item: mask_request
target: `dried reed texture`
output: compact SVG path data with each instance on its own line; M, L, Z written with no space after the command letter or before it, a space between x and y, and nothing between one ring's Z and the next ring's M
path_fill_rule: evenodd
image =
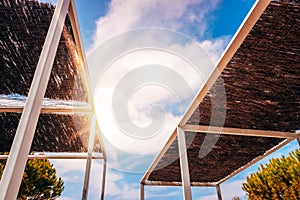
M218 92L222 86L219 81L213 86L190 119L189 124L221 126L222 122L217 118L226 111L226 115L224 127L228 127L292 132L300 129L300 36L300 0L273 0L262 15L222 73L226 93L227 105L222 105L222 98ZM204 149L210 149L209 142L203 143L205 134L187 133L186 137L191 143L188 149L188 156L190 172L192 182L211 182L218 181L280 143L282 139L225 135L221 135L217 143L206 157L199 159L199 151L202 144ZM175 140L149 177L149 181L181 181L177 140ZM216 116L216 120L211 120L211 102L214 102ZM213 140L218 135L210 135L209 140Z

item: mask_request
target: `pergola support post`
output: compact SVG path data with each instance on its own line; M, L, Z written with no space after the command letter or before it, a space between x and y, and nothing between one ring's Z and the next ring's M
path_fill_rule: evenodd
M3 175L0 184L0 200L7 200L16 199L17 197L23 174L34 135L40 112L44 96L52 68L62 31L70 0L59 0L50 24L43 48L41 53L30 89L26 102L14 139Z
M144 200L145 198L145 190L144 189L145 185L142 183L140 183L140 200Z
M86 168L85 172L84 183L82 195L82 200L84 200L88 199L88 192L90 177L91 170L92 158L93 149L95 137L96 123L96 121L95 116L92 116L91 123L90 132L88 148L88 154L86 162Z
M298 145L300 146L300 129L295 132L297 136Z
M216 187L218 200L222 200L222 195L220 187L219 183L218 185L217 183Z
M103 168L102 181L101 196L101 200L104 200L105 189L106 179L106 171L107 169L106 156L103 161Z
M185 132L179 127L177 127L177 133L178 141L179 153L180 161L181 177L182 181L183 193L184 200L191 200L192 198L191 191L191 187L189 171L188 163L187 150L185 138Z

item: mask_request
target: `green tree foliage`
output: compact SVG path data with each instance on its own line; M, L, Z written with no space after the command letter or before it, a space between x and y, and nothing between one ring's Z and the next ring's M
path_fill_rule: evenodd
M256 173L250 175L250 177L247 177L247 182L243 184L243 189L247 194L249 200L300 200L300 149L297 150L289 154L287 157L275 158L269 161L269 163L265 165L261 165L259 169Z
M18 195L18 200L25 200L48 199L50 200L55 199L60 196L64 188L64 183L61 178L56 177L56 171L52 164L46 159L33 159L28 161L23 175L21 186ZM3 172L6 160L0 160L0 177L2 177Z

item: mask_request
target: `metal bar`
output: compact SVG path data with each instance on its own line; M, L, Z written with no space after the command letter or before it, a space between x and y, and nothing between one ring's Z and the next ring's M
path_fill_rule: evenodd
M300 130L298 130L295 132L297 135L297 139L299 147L300 145Z
M266 157L277 150L294 140L289 138L287 139L286 139L274 147L267 151L262 155L259 156L255 158L251 161L249 162L245 165L236 170L229 175L217 182L217 184L220 184L231 178L242 171L243 171L259 161Z
M221 73L233 56L254 25L261 15L271 0L263 0L255 2L256 3L249 12L247 16L242 24L239 28L232 40L226 49L221 57L220 61L219 61L215 70L211 76L208 80L206 84L210 86L212 85ZM205 85L198 93L193 102L189 107L184 116L178 126L184 126L188 120L204 97L207 93L209 88ZM145 182L149 177L151 173L155 168L158 163L165 153L177 135L175 130L169 139L166 144L156 157L155 159L141 180L141 183L145 183Z
M103 165L103 170L102 181L101 196L101 200L104 200L105 191L106 179L106 173L107 167L106 158L104 158Z
M79 107L73 106L75 107L58 108L50 107L41 107L41 108L40 112L43 113L88 113L92 112L92 109L90 108L85 108ZM15 106L16 107L1 107L0 109L0 113L3 112L20 113L22 113L24 109L23 107L19 107Z
M89 184L90 176L92 157L93 150L95 137L96 121L95 116L93 116L91 121L91 125L89 141L88 148L88 155L86 165L85 175L84 179L84 183L82 195L82 200L84 200L88 199L88 194Z
M158 154L152 163L149 168L144 175L140 182L144 184L147 180L152 172L155 168L158 163L161 159L167 150L169 148L176 137L176 133L177 133L175 129L174 131L163 148L162 149Z
M80 153L78 154L40 154L28 155L28 159L87 159L88 155L87 153ZM92 159L103 159L103 156L101 155L92 155ZM3 160L8 159L9 155L0 155L0 160Z
M102 139L100 132L100 130L95 132L98 134L96 134L98 138L100 145L100 150L103 155L103 156L105 160L105 164L106 162L106 154ZM99 128L98 119L96 122L97 126L95 127Z
M77 51L82 62L82 67L80 68L82 72L82 74L84 78L85 83L87 87L88 96L90 107L91 105L91 109L94 113L95 110L93 97L91 89L91 85L89 79L89 75L87 67L86 57L84 51L83 44L80 32L80 27L78 21L76 7L74 1L75 0L71 0L69 9L68 13L70 18L71 26L72 24L75 39ZM105 158L106 158L106 155L104 147L101 136L101 134L98 134L98 135L100 142L101 150ZM99 127L98 120L97 122L97 127Z
M208 92L229 62L246 37L253 27L270 2L270 0L261 0L257 1L248 14L240 27L231 41L227 48L224 52L215 69L210 76L203 88L201 88L197 95L185 113L179 125L180 126L185 125Z
M178 182L172 181L173 182L161 181L151 181L147 180L144 184L144 185L155 186L182 186L182 182ZM191 182L191 186L196 186L211 187L215 187L216 185L216 183L212 182Z
M91 106L93 111L95 111L93 97L90 84L88 71L87 68L87 64L83 46L83 44L80 32L80 27L78 21L75 3L74 4L74 0L71 0L70 6L69 9L69 14L71 25L72 25L77 49L80 59L81 57L82 65L83 67L80 68L82 72L83 78L87 87L88 96L89 102ZM102 153L104 158L103 167L102 186L101 195L101 199L103 200L104 198L105 187L106 175L107 166L106 165L106 155L102 139L100 134L101 133L97 134L100 144ZM96 121L97 127L99 127L98 121Z
M216 187L218 200L222 200L222 196L220 186L221 185L217 184Z
M141 183L140 184L140 200L144 200L145 198L145 194L144 187L145 185Z
M187 124L182 127L181 128L185 131L193 132L219 134L237 135L246 136L256 136L263 137L282 138L296 138L298 137L296 133L290 132L271 131L267 130L259 130L247 129L233 128L219 127L207 126L193 125Z
M79 23L78 21L76 8L74 0L71 0L68 12L73 32L76 45L77 52L79 56L81 62L81 66L80 69L82 73L80 74L83 76L83 80L87 88L88 99L89 103L92 107L93 110L95 111L94 107L93 96L91 89L87 67L87 65L85 53L81 36L80 32L81 34Z
M70 0L59 0L50 24L43 48L41 53L30 89L25 105L10 152L10 153L0 184L0 200L8 199L6 200L16 199L21 182L27 159L29 153L38 119L43 99L47 86L59 42L61 35Z
M189 171L188 162L187 150L185 138L185 134L183 130L181 128L177 127L177 133L178 141L179 153L180 161L181 177L182 181L183 193L184 200L191 200L192 198L191 191L191 187Z

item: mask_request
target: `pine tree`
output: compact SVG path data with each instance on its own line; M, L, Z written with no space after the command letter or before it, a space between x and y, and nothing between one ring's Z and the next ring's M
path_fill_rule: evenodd
M259 170L255 173L250 175L250 177L247 177L247 182L243 184L243 189L247 194L249 200L271 199L274 200L300 200L300 149L297 149L286 157L276 158L271 159L268 164L260 166Z
M44 199L48 199L50 200L55 199L60 196L64 188L64 183L61 178L58 178L56 174L56 170L52 164L46 159L31 159L33 160L28 160L23 176L21 184L18 195L18 200L25 200L32 199L30 200ZM2 177L3 171L5 166L6 160L0 160L0 178Z

